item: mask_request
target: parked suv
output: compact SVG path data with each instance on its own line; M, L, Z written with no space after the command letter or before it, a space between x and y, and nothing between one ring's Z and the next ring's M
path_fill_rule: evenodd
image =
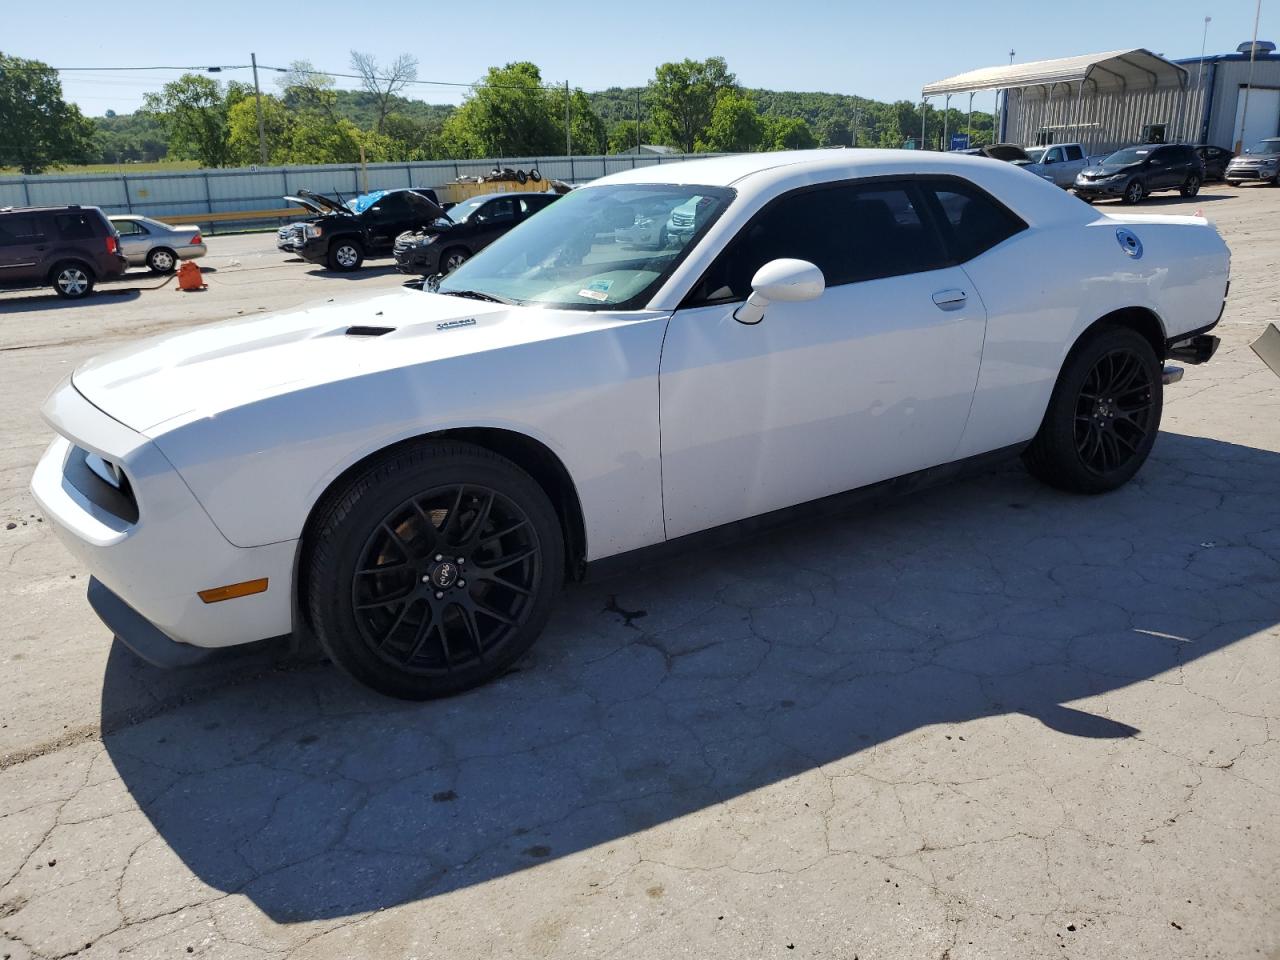
M68 299L79 299L89 295L97 281L118 278L126 272L127 261L120 251L119 235L99 208L74 206L0 209L0 288L52 286L59 296Z
M1137 203L1152 192L1177 189L1185 198L1197 195L1203 180L1202 163L1194 148L1184 144L1144 144L1124 148L1110 155L1099 164L1083 170L1072 185L1076 194L1087 201L1108 198L1119 198L1126 203Z
M1246 180L1260 181L1275 185L1280 182L1280 137L1263 139L1246 148L1244 154L1232 158L1225 171L1225 180L1234 187Z
M557 193L512 192L497 194L484 194L459 202L434 222L418 230L405 232L395 240L394 254L399 272L427 277L451 272L480 250L557 199Z
M278 232L277 245L280 250L300 256L307 261L326 265L333 270L350 271L358 269L367 256L392 256L396 237L403 232L427 226L445 214L434 191L422 188L373 191L344 203L305 190L284 199L312 210L317 216L307 221L282 227Z

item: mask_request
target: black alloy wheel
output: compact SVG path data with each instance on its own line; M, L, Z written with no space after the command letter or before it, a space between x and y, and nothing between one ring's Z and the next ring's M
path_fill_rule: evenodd
M447 441L423 441L391 449L374 459L324 499L304 534L302 597L309 622L326 654L356 679L384 694L410 700L456 694L505 672L531 647L546 623L564 578L564 541L560 521L544 489L516 464L479 446Z
M356 625L369 650L396 668L416 675L439 676L489 659L502 660L504 646L518 632L544 574L536 535L528 516L514 502L496 490L481 486L461 484L438 487L395 507L369 535L360 554L351 586Z
M1100 356L1089 373L1078 396L1075 417L1075 445L1081 461L1088 470L1100 477L1105 477L1124 467L1133 457L1142 456L1152 424L1154 389L1148 366L1138 352L1128 347L1120 347Z
M1189 176L1180 189L1180 193L1183 197L1190 198L1196 196L1200 190L1201 182L1199 175L1193 173Z
M1133 179L1125 188L1122 198L1123 202L1130 204L1135 204L1141 201L1145 197L1146 193L1144 184L1139 179Z
M1095 494L1117 489L1133 477L1145 462L1157 437L1162 411L1163 389L1161 361L1151 343L1134 329L1108 325L1086 334L1069 354L1053 390L1039 430L1021 457L1032 475L1052 486L1073 492Z

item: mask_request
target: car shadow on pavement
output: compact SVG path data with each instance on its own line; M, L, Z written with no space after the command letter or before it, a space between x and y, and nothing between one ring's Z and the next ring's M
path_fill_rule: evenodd
M1152 460L1130 486L1106 497L1070 497L1035 484L1015 465L875 507L669 560L663 567L569 589L530 658L498 681L453 699L419 704L390 701L358 688L326 664L270 666L210 693L197 693L201 674L154 674L116 646L108 662L102 705L105 747L129 792L168 846L205 885L247 897L276 922L298 922L378 910L484 882L595 846L639 841L639 832L814 770L850 772L903 736L925 737L940 763L968 762L981 770L1027 748L1064 756L1100 739L1177 737L1181 722L1108 693L1165 676L1279 622L1280 454L1208 439L1162 433ZM164 688L178 705L136 724L119 724L144 687ZM994 718L963 746L929 727ZM1025 744L1028 717L1053 730L1049 747Z
M371 266L366 264L356 270L350 271L333 270L325 267L315 267L307 272L314 276L351 281L357 281L376 277L393 275L398 271L394 262L393 262L389 264L382 264Z
M70 309L107 301L130 301L138 298L146 287L115 287L107 286L98 288L85 298L74 300L62 298L52 291L0 298L0 313L24 313L53 310Z

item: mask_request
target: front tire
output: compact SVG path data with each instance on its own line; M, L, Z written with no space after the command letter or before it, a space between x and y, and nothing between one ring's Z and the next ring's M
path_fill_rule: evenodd
M1144 184L1139 180L1133 179L1126 187L1122 196L1122 202L1129 204L1135 204L1141 201L1146 195L1146 190Z
M157 248L150 251L147 256L146 263L151 272L159 274L169 274L175 270L178 258L174 252L166 248Z
M334 662L359 681L385 695L418 701L458 693L503 673L529 649L543 629L564 580L564 549L560 523L543 489L526 473L507 459L470 444L435 442L404 447L377 458L324 502L312 526L306 571L307 610L321 645Z
M1094 494L1115 490L1133 477L1147 459L1159 428L1162 409L1162 364L1148 340L1129 328L1105 327L1074 348L1060 373L1039 431L1022 458L1030 473L1049 485L1072 492Z
M65 299L77 300L87 297L93 290L95 278L92 268L80 261L65 261L56 265L50 274L50 282L58 296Z
M461 247L453 247L448 250L441 256L440 263L441 272L447 275L455 270L468 260L470 256L469 252Z
M1199 176L1195 174L1191 174L1180 188L1180 194L1185 198L1190 198L1196 196L1200 190L1201 180Z
M363 261L364 253L360 244L356 240L341 239L334 242L328 253L328 266L335 271L348 272L358 270Z

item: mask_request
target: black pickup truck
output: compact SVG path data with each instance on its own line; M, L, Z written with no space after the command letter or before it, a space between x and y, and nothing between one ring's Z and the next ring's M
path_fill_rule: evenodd
M422 228L445 216L435 191L426 188L374 191L344 202L303 189L283 199L315 213L313 218L281 227L277 235L277 246L280 250L338 271L358 270L366 257L392 256L397 235Z

